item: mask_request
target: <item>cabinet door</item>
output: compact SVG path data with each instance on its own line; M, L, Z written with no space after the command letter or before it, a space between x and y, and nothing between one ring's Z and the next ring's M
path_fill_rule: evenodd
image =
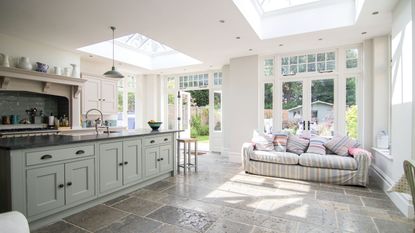
M101 81L101 111L105 114L116 114L117 112L117 83L113 81L103 81L105 80Z
M28 208L28 215L31 216L50 210L63 206L64 206L64 189L64 164L46 167L29 170L27 172L27 186Z
M142 177L142 155L141 140L136 139L134 140L123 141L123 159L124 163L123 170L123 180L124 185L126 184L133 183L141 179Z
M70 204L78 201L92 197L95 195L95 176L94 178L95 170L94 159L87 160L79 161L65 164L65 171L66 193L66 204Z
M167 145L163 146L160 146L160 154L159 158L160 162L159 161L160 168L160 172L164 172L173 170L173 146L171 145Z
M101 101L100 102L101 96L101 82L99 79L87 78L86 77L87 81L83 87L82 96L82 112L85 114L88 110L93 108L100 109L100 105Z
M155 175L159 173L159 166L158 162L159 154L159 147L150 147L144 149L144 165L145 177L149 177Z
M99 148L100 152L99 157L99 168L100 180L99 179L100 194L117 188L122 186L122 166L123 168L122 159L122 142L115 142L111 143L100 144Z

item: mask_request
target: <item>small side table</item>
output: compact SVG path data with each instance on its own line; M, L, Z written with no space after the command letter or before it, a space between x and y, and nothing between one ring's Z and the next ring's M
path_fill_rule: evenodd
M182 139L180 138L178 139L177 140L177 172L180 173L180 167L182 167L184 171L184 174L186 174L186 170L190 170L193 165L195 169L195 172L197 172L197 139L193 138ZM184 147L184 154L183 152L184 158L184 162L182 165L180 162L180 151L181 143L183 143ZM194 163L191 163L191 144L194 143Z

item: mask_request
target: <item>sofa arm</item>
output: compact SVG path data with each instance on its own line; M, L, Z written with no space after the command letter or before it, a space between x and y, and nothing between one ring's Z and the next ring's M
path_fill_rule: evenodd
M372 156L370 152L366 152L362 151L358 153L357 153L354 155L353 156L358 164L358 168L359 170L364 169L368 170L368 169L370 166L372 158Z
M247 168L247 164L249 161L250 155L254 150L254 145L251 143L244 143L242 147L242 151L241 152L243 168L245 169Z

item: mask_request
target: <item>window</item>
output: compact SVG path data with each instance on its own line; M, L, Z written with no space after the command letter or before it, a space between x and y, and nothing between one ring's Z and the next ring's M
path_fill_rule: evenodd
M269 76L273 76L274 74L274 59L272 58L268 59L265 59L264 62L264 76L269 77Z
M346 115L345 113L346 120L345 118L346 124L346 132L349 137L356 139L358 138L358 108L356 99L357 87L357 78L355 77L350 77L346 79Z
M334 71L336 67L336 56L335 52L324 52L326 53L309 54L305 54L297 56L287 56L281 58L281 74L284 76L290 76L295 75L298 73L304 73L317 72L315 71L322 72L327 72Z
M356 48L352 48L350 49L346 49L346 68L349 69L358 68L358 66L359 50Z
M220 91L214 91L214 127L214 131L221 131L222 129L222 92Z
M264 86L264 132L266 132L271 133L273 128L273 83L265 83Z
M135 129L136 107L136 92L137 82L136 78L132 75L126 75L126 77L118 82L118 112L117 125L128 126L128 129Z
M180 76L179 79L179 87L180 89L195 88L204 88L208 87L208 74L206 73L207 74L190 75Z
M214 75L214 84L215 86L219 86L222 85L222 72L215 72Z
M176 85L176 82L174 77L168 77L167 80L167 88L170 89L175 89Z
M168 95L168 129L174 129L175 125L176 118L175 114L176 115L175 101L176 95L171 93L169 94Z

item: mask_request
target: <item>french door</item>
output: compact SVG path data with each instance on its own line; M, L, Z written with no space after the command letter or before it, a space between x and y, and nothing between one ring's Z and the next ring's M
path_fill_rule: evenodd
M279 119L281 130L289 132L296 135L304 133L309 133L327 137L333 136L335 130L336 110L335 112L336 94L335 90L336 86L336 77L320 77L318 78L288 79L281 81L281 102L279 105L281 115Z
M191 127L190 123L191 119L191 94L187 92L181 91L179 91L178 106L177 110L178 122L178 129L183 130L184 130L184 132L180 132L180 138L190 138L190 131Z

